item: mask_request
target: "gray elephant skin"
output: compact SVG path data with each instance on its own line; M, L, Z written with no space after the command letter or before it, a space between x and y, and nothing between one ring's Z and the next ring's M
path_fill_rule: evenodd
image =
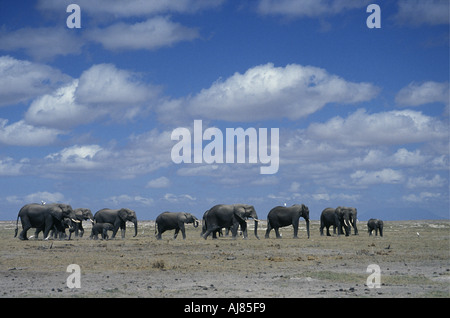
M306 223L307 234L308 238L310 237L309 224L310 223L309 216L309 210L307 206L303 204L295 204L290 207L286 207L280 206L275 207L268 213L267 220L267 228L265 238L269 238L269 234L272 229L274 229L276 234L276 238L281 238L279 232L279 228L282 227L292 225L294 230L294 238L298 238L298 234L299 218L302 217L305 219Z
M254 206L246 204L234 204L230 205L221 204L213 206L213 207L204 213L204 232L202 235L205 240L212 233L214 239L218 238L215 234L223 228L230 228L232 233L232 238L236 239L239 225L242 229L244 239L248 239L246 219L250 218L254 219L254 233L256 238L259 239L258 235L257 235L258 219Z
M64 232L66 226L68 226L71 234L74 230L74 223L78 222L75 218L75 214L70 205L64 204L41 204L34 203L23 206L20 210L16 222L15 234L14 237L17 237L18 227L18 220L20 216L22 226L22 230L19 235L19 239L28 241L27 232L30 228L36 228L36 232L44 231L44 238L48 240L50 230L54 229L58 232Z
M93 223L94 223L94 217L90 209L86 208L76 208L78 209L74 209L75 215L75 219L81 222L74 224L75 232L75 237L82 237L84 233L84 229L82 225L82 221L89 220Z
M114 226L110 223L96 223L92 225L92 228L90 238L96 240L98 239L98 234L101 234L101 238L107 240L109 237L107 233L108 229L109 231L113 231L114 230Z
M357 209L353 207L344 207L340 206L336 208L340 216L341 226L347 227L348 232L350 235L351 231L351 227L353 227L354 231L354 235L358 235L357 222Z
M174 239L176 239L179 232L181 229L183 240L186 239L185 228L185 224L193 223L193 225L196 229L198 227L199 223L198 219L190 213L182 212L163 212L156 218L155 225L155 234L158 240L162 239L161 234L168 230L175 230Z
M383 235L383 221L379 219L376 219L372 218L370 219L369 219L367 224L368 228L368 231L369 235L372 235L372 231L375 230L375 234L377 237L379 231L381 238Z
M340 219L338 211L335 211L338 209L329 208L327 208L322 211L320 218L320 235L324 235L323 230L325 227L327 232L327 236L331 236L330 232L329 231L330 226L333 226L333 233L336 234L336 228L338 229L338 233L339 235L343 233L342 230Z
M126 222L129 221L134 224L135 231L134 238L137 234L138 230L137 219L135 211L125 208L119 209L109 209L105 208L96 212L94 216L95 223L110 223L114 226L113 233L111 238L115 238L117 232L120 227L121 231L122 240L125 236L126 228Z

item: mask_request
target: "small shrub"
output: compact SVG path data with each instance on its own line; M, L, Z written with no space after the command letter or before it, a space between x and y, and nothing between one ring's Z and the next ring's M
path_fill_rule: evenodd
M152 263L152 268L164 269L165 268L165 264L164 260L156 260L156 261Z

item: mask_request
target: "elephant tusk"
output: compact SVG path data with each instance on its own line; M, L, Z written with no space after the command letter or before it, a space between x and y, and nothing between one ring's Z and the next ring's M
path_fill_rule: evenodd
M80 221L78 220L76 220L72 218L71 220L76 223L80 223Z

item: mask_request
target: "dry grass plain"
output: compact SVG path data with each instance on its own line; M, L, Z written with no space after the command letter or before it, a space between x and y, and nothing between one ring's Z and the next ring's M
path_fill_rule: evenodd
M165 232L160 242L154 236L154 223L150 221L139 222L139 236L132 238L133 228L128 228L125 240L89 240L90 226L85 222L85 237L64 241L55 240L49 241L38 240L22 241L14 237L15 222L0 222L0 297L206 297L242 297L246 298L269 297L450 297L450 224L449 220L429 221L385 221L384 237L368 236L365 221L358 222L359 235L326 237L319 235L319 221L311 221L311 238L307 239L303 221L300 226L298 239L292 239L292 226L281 229L283 239L276 239L273 230L270 239L264 239L265 222L260 222L259 235L261 239L257 240L253 235L250 220L249 239L222 237L216 240L205 240L199 236L201 227L194 229L191 225L187 226L187 239L183 242L181 235L174 241L172 231ZM70 274L65 270L69 264L78 264L81 269L81 288L68 288L66 281ZM365 284L369 275L366 271L369 264L378 264L381 271L381 288L370 288Z

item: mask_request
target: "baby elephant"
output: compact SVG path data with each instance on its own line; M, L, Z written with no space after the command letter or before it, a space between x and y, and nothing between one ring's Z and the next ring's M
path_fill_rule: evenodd
M102 239L108 239L109 237L107 234L107 230L112 231L114 230L114 226L110 223L96 223L92 225L92 229L90 238L95 240L98 239L98 234L101 234Z
M377 237L378 233L378 229L380 233L381 238L383 235L383 221L378 219L373 219L373 218L369 220L367 224L368 228L368 231L369 235L372 235L372 231L375 230L375 234Z

